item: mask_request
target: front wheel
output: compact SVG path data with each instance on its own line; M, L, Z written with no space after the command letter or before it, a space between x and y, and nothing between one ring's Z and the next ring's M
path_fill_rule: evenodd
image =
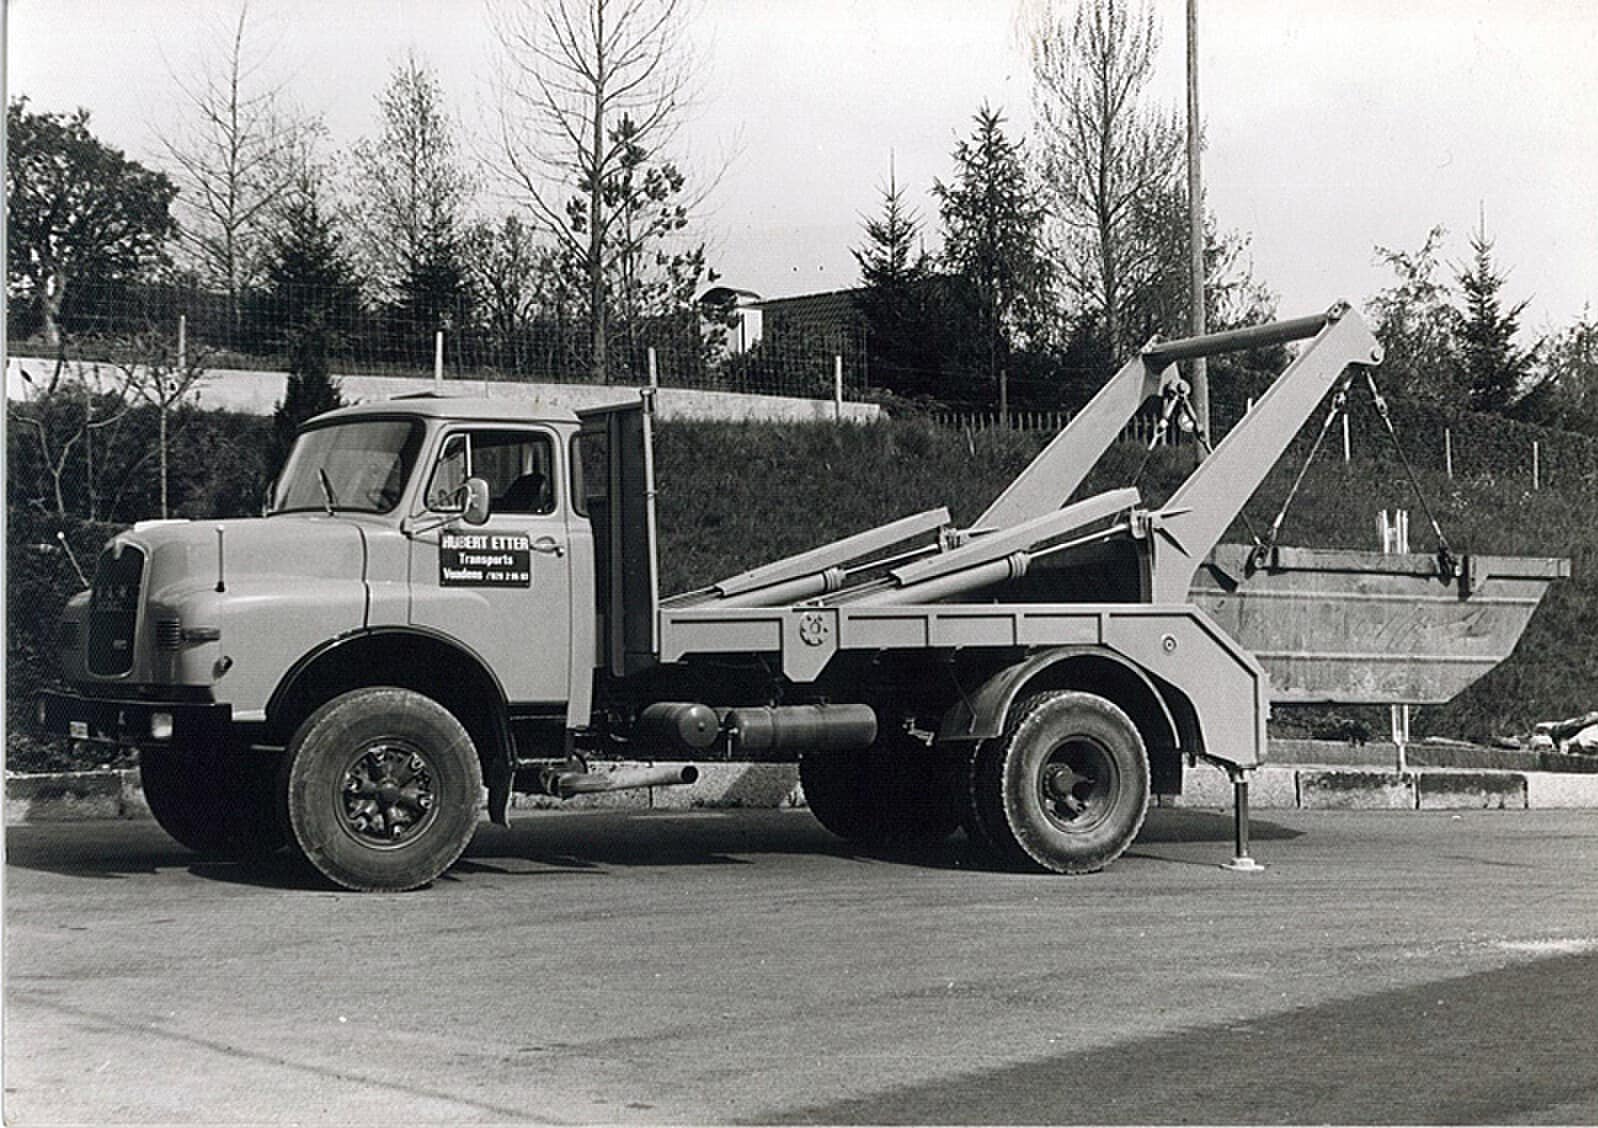
M1123 710L1104 698L1084 692L1054 691L1033 695L1015 706L1003 736L984 744L976 754L970 774L971 810L980 826L981 837L1010 865L1073 875L1098 871L1125 851L1142 827L1150 795L1150 771L1143 739Z
M277 773L276 759L266 754L152 747L139 750L140 781L145 800L158 824L177 842L205 857L233 860L243 860L268 855L285 844L285 835L278 817L273 784Z
M302 724L289 745L285 773L287 820L297 848L323 875L340 886L357 891L404 891L430 883L460 857L476 829L482 796L481 770L473 743L463 726L448 710L424 695L394 686L353 690L323 705Z

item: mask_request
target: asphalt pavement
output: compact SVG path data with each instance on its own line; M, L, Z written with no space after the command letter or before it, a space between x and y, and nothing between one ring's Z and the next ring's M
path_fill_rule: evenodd
M1252 843L1264 873L1229 873L1230 819L1213 812L1156 809L1131 852L1104 873L1076 879L995 873L973 866L959 841L913 857L859 853L827 836L803 810L538 812L480 832L461 864L430 888L407 895L358 895L332 890L284 859L252 867L198 862L146 821L105 821L14 826L6 833L4 1103L7 1124L867 1123L1598 1123L1598 814L1590 811L1344 812L1285 810L1255 817Z

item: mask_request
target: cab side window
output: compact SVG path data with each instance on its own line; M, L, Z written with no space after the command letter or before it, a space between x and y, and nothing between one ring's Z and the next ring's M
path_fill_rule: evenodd
M488 482L492 513L550 514L555 509L553 445L548 435L537 432L481 429L452 433L445 441L426 494L428 507L445 510L453 508L461 485L472 476Z

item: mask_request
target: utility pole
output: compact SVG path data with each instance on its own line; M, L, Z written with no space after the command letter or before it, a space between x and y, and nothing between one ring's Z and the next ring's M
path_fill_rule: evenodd
M1201 125L1198 90L1197 0L1187 0L1187 158L1191 279L1191 333L1196 336L1206 332L1204 210L1200 159ZM1210 435L1210 404L1206 358L1200 357L1192 361L1191 379L1194 408L1202 438L1207 442Z

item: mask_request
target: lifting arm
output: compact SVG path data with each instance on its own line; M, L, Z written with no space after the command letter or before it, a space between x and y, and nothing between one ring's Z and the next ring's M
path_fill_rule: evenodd
M1168 360L1220 353L1314 336L1297 359L1278 377L1250 411L1175 492L1159 512L1146 515L1142 532L1149 540L1149 595L1153 602L1185 602L1194 573L1347 366L1381 364L1383 349L1358 313L1341 302L1322 315L1155 346L1144 353Z
M1174 390L1181 381L1169 363L1150 362L1147 350L1127 362L989 506L973 524L973 530L1006 529L1057 510L1068 500L1111 444L1147 400Z
M1163 397L1188 390L1172 365L1178 361L1276 345L1315 336L1340 317L1347 306L1340 303L1327 313L1178 340L1152 342L1122 367L973 524L974 529L1005 528L1058 509L1071 495L1141 407L1152 397Z

